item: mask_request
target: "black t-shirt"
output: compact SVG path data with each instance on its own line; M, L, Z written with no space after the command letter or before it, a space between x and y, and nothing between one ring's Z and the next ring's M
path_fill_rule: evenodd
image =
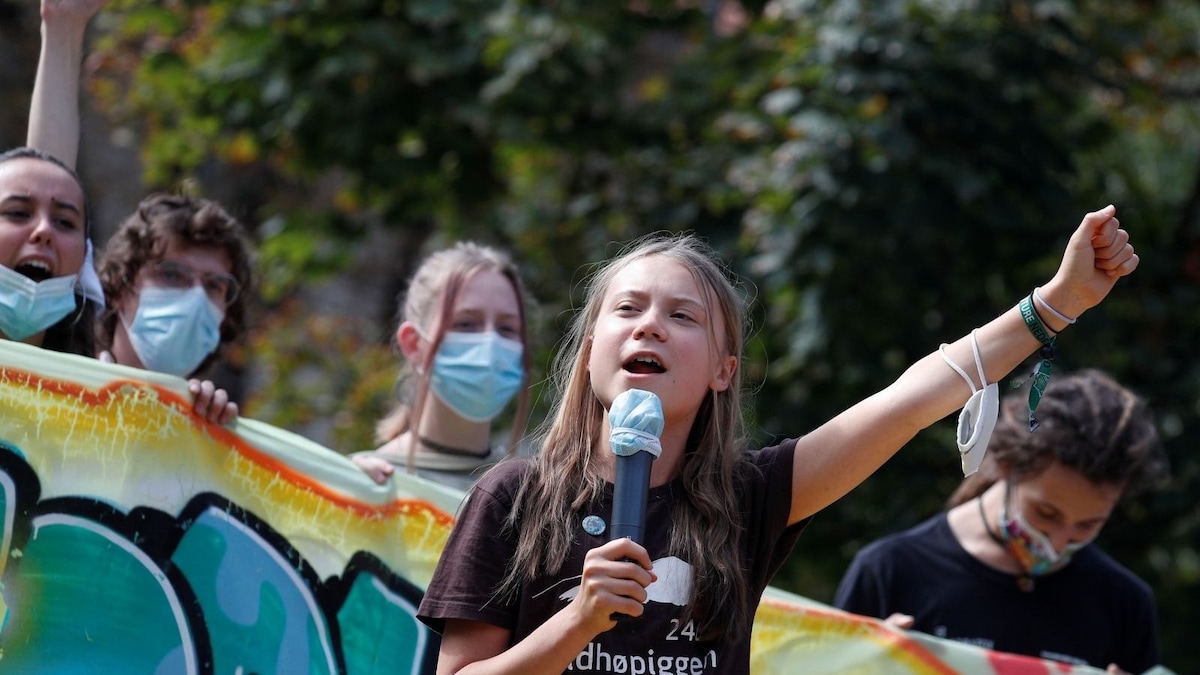
M1158 664L1156 612L1150 587L1092 544L1081 549L1064 568L1036 579L1032 591L1021 591L1016 576L993 569L966 552L953 534L944 512L909 530L873 542L858 553L837 590L835 606L855 613L883 619L896 612L914 616L914 630L994 650L1104 668L1113 662L1130 673L1141 673Z
M440 633L447 618L481 621L511 630L514 645L568 604L577 592L586 551L610 541L608 533L590 534L583 529L583 518L592 515L611 521L611 489L594 509L576 514L577 539L570 556L556 575L524 585L515 601L505 603L493 596L515 548L515 536L500 534L528 465L520 460L501 463L479 481L460 514L418 611L418 617ZM641 672L668 675L675 673L715 674L749 672L750 634L714 641L698 641L694 626L679 621L689 597L693 569L688 562L667 554L670 514L683 486L677 481L650 490L646 516L645 545L659 579L649 587L645 613L597 636L567 669L573 673ZM753 607L791 550L807 521L789 527L794 440L749 454L756 468L740 487L740 512L729 516L739 518L743 533L744 559Z

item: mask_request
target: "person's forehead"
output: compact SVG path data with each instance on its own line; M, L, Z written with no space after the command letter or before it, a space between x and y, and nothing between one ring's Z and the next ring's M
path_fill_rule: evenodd
M72 175L60 166L42 159L31 157L22 157L0 162L0 194L15 192L38 191L38 188L51 190L50 196L71 203L82 211L83 192L81 187Z
M229 272L232 266L227 250L220 246L194 243L183 240L179 235L171 234L167 238L163 258L187 263L201 270L218 269Z
M1121 496L1123 486L1118 484L1095 483L1078 471L1059 462L1054 462L1039 474L1022 481L1019 485L1029 498L1052 505L1062 510L1081 511L1105 511L1111 508Z
M701 302L703 295L694 275L689 268L680 261L666 256L651 255L632 260L615 273L606 294L645 292L664 293L678 298Z
M465 280L455 299L454 308L455 312L473 311L477 312L491 310L514 314L518 311L519 301L516 290L511 280L504 274L496 270L484 269L473 274Z

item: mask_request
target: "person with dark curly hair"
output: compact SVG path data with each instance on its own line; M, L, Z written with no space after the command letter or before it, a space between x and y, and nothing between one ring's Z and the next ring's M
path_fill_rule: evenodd
M835 606L851 612L885 619L895 625L1000 651L1108 668L1110 673L1142 673L1159 663L1156 608L1150 587L1093 543L1120 500L1156 486L1166 478L1167 465L1153 416L1146 402L1101 371L1087 369L1068 376L1055 375L1046 386L1037 409L1038 427L1030 432L1027 398L1018 392L1006 398L980 470L964 479L947 504L950 509L911 529L873 542L857 553L836 594Z
M213 423L227 423L237 415L237 405L210 381L194 379L218 358L222 346L240 338L245 326L245 308L251 281L252 246L245 227L214 201L183 195L155 194L145 198L107 243L98 268L106 306L98 317L95 355L104 361L191 378L195 412ZM79 150L78 86L85 33L90 20L110 0L42 0L42 46L31 106L27 145L53 153L68 167L73 166Z
M107 242L97 269L108 303L99 318L97 340L101 360L192 378L204 372L219 356L220 348L241 336L245 325L246 290L251 284L251 246L244 227L218 204L209 200L180 195L158 194L148 196ZM237 413L236 404L229 403L227 394L208 381L193 380L189 384L198 397L211 398L211 407L223 410L215 421L225 422Z

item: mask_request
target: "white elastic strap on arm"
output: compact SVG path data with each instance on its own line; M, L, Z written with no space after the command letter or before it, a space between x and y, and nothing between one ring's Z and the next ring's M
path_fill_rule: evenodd
M980 382L980 388L976 388L975 384L967 374L949 358L945 351L946 344L940 345L939 351L944 361L968 383L972 393L959 415L956 441L959 449L964 477L975 473L981 464L997 420L999 408L999 393L997 384L988 384L983 366L975 329L970 334L971 342Z
M974 382L966 373L966 372L950 359L945 350L949 345L943 342L939 347L939 352L944 362L962 377L967 383L973 395L980 389L975 386ZM973 351L979 377L980 387L987 387L986 378L982 364L981 355L976 337L977 329L973 329L970 335Z
M1040 294L1040 287L1035 287L1031 293L1033 300L1055 317L1069 325L1076 324L1077 318L1068 317L1051 306L1047 302Z

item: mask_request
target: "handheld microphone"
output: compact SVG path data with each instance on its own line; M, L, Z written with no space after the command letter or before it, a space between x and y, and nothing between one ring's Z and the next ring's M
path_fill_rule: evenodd
M639 544L643 544L648 493L652 463L662 452L660 437L665 425L660 398L653 393L635 388L619 394L614 400L609 410L610 446L616 457L612 520L610 531L611 540L626 537Z

